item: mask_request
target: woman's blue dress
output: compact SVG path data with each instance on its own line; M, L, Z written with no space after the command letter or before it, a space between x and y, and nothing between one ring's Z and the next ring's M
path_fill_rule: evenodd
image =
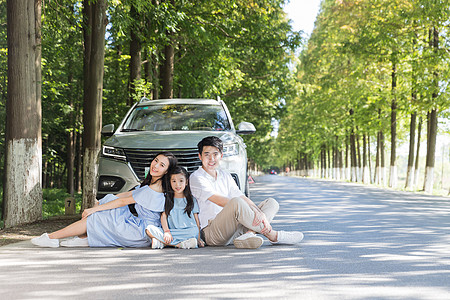
M164 212L165 199L164 194L154 191L148 186L144 186L136 189L132 192L133 198L136 202L135 207L138 217L134 216L130 211L128 206L96 212L87 217L87 228L88 242L90 247L149 247L151 244L151 239L146 235L145 230L148 225L161 226L160 219L161 212ZM114 195L108 194L98 202L103 204L119 198Z

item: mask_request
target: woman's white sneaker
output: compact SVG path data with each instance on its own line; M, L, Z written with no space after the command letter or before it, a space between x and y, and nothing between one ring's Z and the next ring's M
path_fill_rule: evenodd
M41 236L31 239L31 243L34 245L41 247L46 247L55 248L59 247L59 239L50 239L47 233L43 233Z
M233 242L236 248L250 249L254 249L258 248L262 245L264 241L263 239L252 232L248 232L236 238Z
M302 241L304 236L302 232L292 231L278 231L277 241L275 242L270 241L273 244L285 244L292 245L297 244L301 241Z
M62 241L61 241L60 245L63 247L89 247L88 240L87 238L83 238L76 237L69 239Z

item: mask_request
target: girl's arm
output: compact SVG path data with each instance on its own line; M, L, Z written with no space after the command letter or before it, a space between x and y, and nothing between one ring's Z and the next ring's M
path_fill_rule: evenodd
M194 213L194 217L199 231L198 240L198 246L200 247L204 247L205 245L204 241L201 238L200 230L201 232L200 224L198 216L198 213Z
M161 215L161 222L164 233L164 242L168 244L170 244L173 240L173 238L170 232L169 226L168 225L167 216L165 212L164 211Z
M122 197L106 203L90 208L84 210L82 214L82 218L86 218L93 213L100 211L113 209L131 204L136 203L133 198L131 194L130 196L126 197Z

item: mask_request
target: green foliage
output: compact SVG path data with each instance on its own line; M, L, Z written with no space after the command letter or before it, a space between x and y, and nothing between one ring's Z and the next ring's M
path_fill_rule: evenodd
M174 91L175 97L191 98L215 98L219 96L226 102L237 126L243 120L255 123L258 132L252 137L245 137L250 156L256 161L264 157L270 146L260 141L267 139L272 129L271 120L281 118L283 103L295 94L294 87L295 80L289 67L292 59L291 55L300 44L299 33L293 32L282 8L284 1L264 1L195 1L174 1L172 6L168 0L155 4L151 1L125 1L110 8L112 22L106 56L103 115L104 123L118 123L124 112L127 96L125 88L128 84L128 57L130 35L126 33L136 29L142 43L142 54L147 64L163 61L162 48L172 40L175 50ZM140 80L138 86L140 93L131 96L136 100L143 94L149 94L149 88L157 86L158 82ZM138 13L135 19L124 17L130 14L132 4Z
M283 10L284 0L189 1L115 0L108 2L108 24L106 38L102 124L118 124L129 108L131 98L135 102L144 95L149 97L153 89L159 89L159 66L165 59L163 49L169 42L175 46L174 97L197 98L215 98L219 96L227 103L236 125L243 121L253 122L258 130L254 136L245 136L251 160L266 165L270 160L266 154L271 153L276 157L274 139L270 136L273 119L280 119L285 110L282 106L295 96L295 80L291 69L294 51L300 46L300 34L293 31ZM82 133L84 81L83 69L84 47L82 1L78 0L43 1L42 33L42 135L44 175L52 175L47 184L64 188L67 170L68 137L70 132ZM6 0L0 0L0 155L3 151L5 115L7 68L6 21ZM130 48L131 32L137 34L141 47L141 78L134 83L134 94L130 96Z
M43 189L43 208L42 206L43 214L43 218L46 219L53 216L64 215L65 211L65 199L71 197L68 193L62 189ZM76 194L74 198L76 203L76 212L80 213L82 198L81 194Z
M399 140L405 139L408 131L409 114L413 112L423 115L431 109L437 108L439 112L445 111L450 105L448 94L449 67L448 34L447 23L450 16L449 2L422 2L403 0L351 1L331 1L322 1L321 11L316 22L316 26L307 46L302 51L297 69L298 93L296 97L287 103L285 116L281 121L279 134L277 141L280 156L286 160L296 161L299 152L317 156L322 147L337 147L343 149L347 137L352 130L359 135L365 134L374 137L379 130L388 135L390 124L391 102L395 99L398 109L397 119ZM433 28L439 32L439 48L433 47L430 32ZM397 81L394 89L393 85L393 75Z

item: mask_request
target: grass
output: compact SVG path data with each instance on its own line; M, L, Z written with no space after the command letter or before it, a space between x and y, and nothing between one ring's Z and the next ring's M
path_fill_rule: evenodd
M42 209L43 219L47 219L54 216L63 215L65 212L65 199L71 197L65 190L61 189L43 189L43 205ZM82 199L82 194L75 194L74 198L76 203L76 212L80 211Z
M42 215L43 219L47 219L54 216L65 215L65 199L71 196L63 189L43 189L43 194ZM77 193L74 197L76 202L76 212L80 212L82 199L82 195ZM0 214L2 213L3 189L0 189ZM3 220L0 220L0 228L3 228L4 222Z

